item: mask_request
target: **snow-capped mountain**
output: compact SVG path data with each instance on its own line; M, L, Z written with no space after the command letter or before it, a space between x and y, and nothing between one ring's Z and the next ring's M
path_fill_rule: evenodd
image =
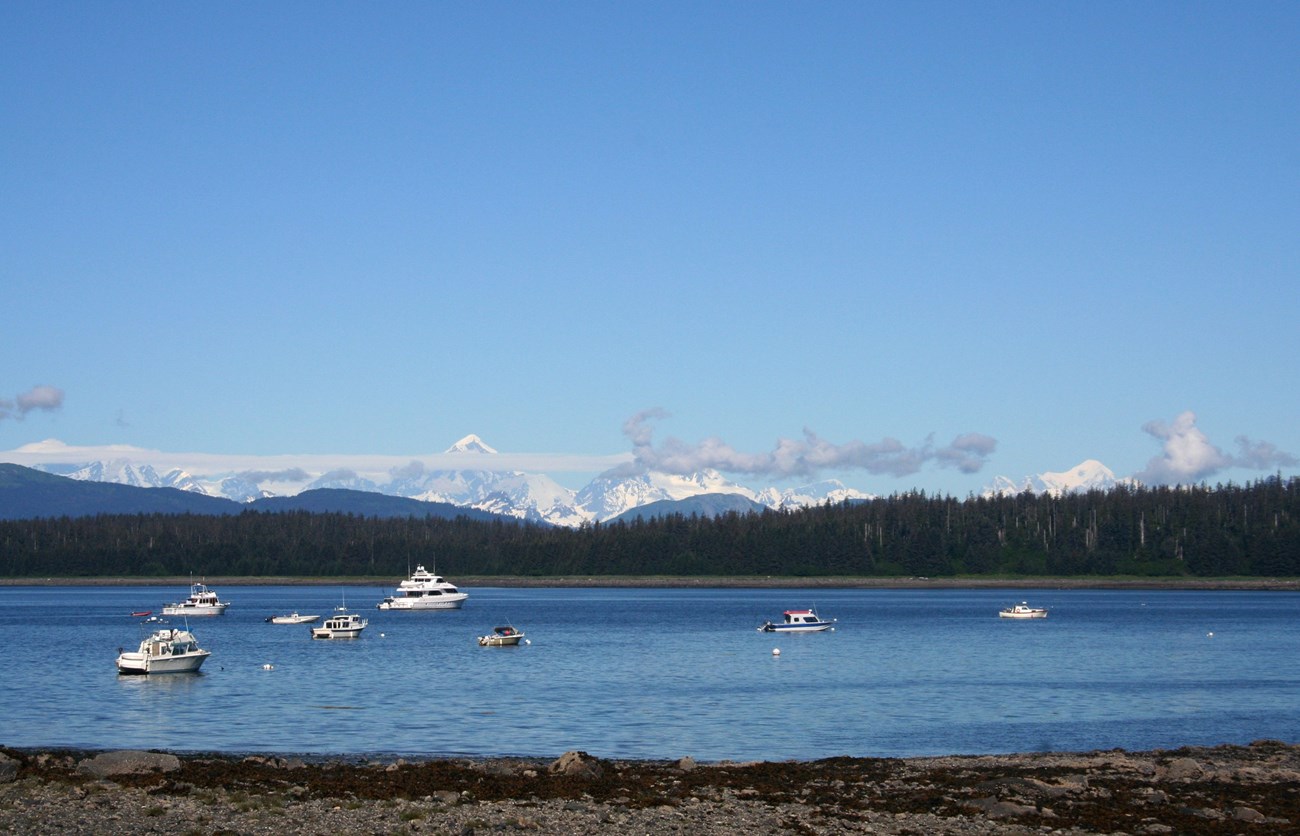
M679 500L703 494L737 494L756 501L758 497L754 491L727 480L715 470L708 469L688 476L651 472L616 480L599 476L576 493L575 499L577 507L589 514L592 519L602 521L616 517L632 508L664 500Z
M794 509L827 504L836 504L849 500L869 500L877 497L845 486L841 481L831 479L779 491L775 488L767 488L758 493L757 498L762 504L775 509Z
M388 485L377 488L384 493L434 502L443 502L557 525L575 526L592 519L574 507L574 491L560 485L544 474L530 474L519 471L499 471L490 468L490 458L498 452L472 433L452 445L445 452L484 456L483 469L437 470L409 469L397 476Z
M714 469L683 476L653 472L615 479L600 476L578 491L564 487L547 475L493 469L492 457L500 454L476 435L466 435L444 452L465 455L467 464L455 470L427 469L418 462L386 474L362 474L343 469L302 476L296 484L257 481L277 477L247 473L192 474L179 468L160 476L152 466L123 458L75 465L58 464L36 465L37 469L82 480L112 482L143 487L173 487L201 494L244 502L276 495L268 486L279 488L280 495L292 495L305 490L331 488L368 491L432 502L441 502L566 527L610 520L632 509L650 504L679 501L705 495L732 495L773 508L796 508L872 497L832 480L781 490L769 487L759 492L731 481ZM481 456L482 466L473 464Z
M1110 489L1121 483L1132 484L1132 479L1118 479L1110 469L1097 460L1089 459L1064 472L1046 472L1036 475L1027 476L1017 482L1008 477L1002 476L995 477L993 483L982 492L984 496L1021 493L1027 490L1036 493L1048 493L1054 495L1082 492L1094 489L1105 490Z

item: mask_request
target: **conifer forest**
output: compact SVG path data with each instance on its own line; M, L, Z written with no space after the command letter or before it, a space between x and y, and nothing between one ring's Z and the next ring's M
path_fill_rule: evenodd
M397 519L330 513L244 511L233 515L162 514L30 519L0 522L0 578L220 576L332 578L403 578L416 563L433 564L447 576L950 577L954 576L1089 577L1300 577L1300 478L1276 476L1242 486L1132 487L1057 496L1029 493L960 499L917 492L795 510L703 517L675 515L569 529L526 523L409 517Z

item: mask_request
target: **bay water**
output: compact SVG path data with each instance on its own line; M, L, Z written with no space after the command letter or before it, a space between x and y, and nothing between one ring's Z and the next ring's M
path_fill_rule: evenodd
M473 588L463 610L398 613L374 609L387 590L363 586L227 586L215 590L232 605L224 616L189 619L188 626L212 655L199 674L119 677L113 664L119 648L135 649L147 628L129 614L186 598L184 587L11 586L0 590L0 745L15 747L152 748L176 751L370 756L554 756L574 748L605 758L770 760L1109 749L1144 749L1300 738L1300 593L1189 590ZM267 616L294 611L327 615L344 600L371 623L357 640L312 640L307 626L271 625ZM789 609L810 607L837 621L834 632L795 635L759 633L755 627ZM529 644L515 648L480 648L474 639L505 623L526 631ZM1022 600L1051 609L1046 620L998 619L997 610Z

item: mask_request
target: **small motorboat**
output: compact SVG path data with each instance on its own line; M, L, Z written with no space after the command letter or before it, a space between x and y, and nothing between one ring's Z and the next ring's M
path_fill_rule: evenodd
M313 623L319 619L319 615L301 615L295 611L289 614L281 615L277 615L266 618L266 622L274 624L290 624L288 625Z
M491 634L477 637L477 641L480 646L517 646L525 637L525 633L511 626L499 626L494 628Z
M356 614L346 612L346 608L340 607L319 626L310 628L312 637L325 639L346 638L357 638L368 624L368 620L362 618Z
M1026 602L1022 602L999 611L999 617L1003 618L1020 619L1033 619L1046 618L1049 611L1045 608L1040 608L1030 607Z
M167 604L162 611L163 615L206 616L213 615L222 615L231 603L220 601L216 593L201 583L191 584L191 592L189 597L183 602Z
M818 632L832 629L836 620L832 619L828 621L822 620L812 608L803 610L788 610L783 613L784 619L782 623L767 622L757 629L761 632L775 632L779 633L792 632Z
M130 617L136 617L140 618L147 617L153 614L151 610L144 610L142 611L133 611L130 615Z
M211 652L200 649L193 634L187 630L166 628L156 631L142 641L137 652L119 652L116 663L119 674L138 675L197 672Z

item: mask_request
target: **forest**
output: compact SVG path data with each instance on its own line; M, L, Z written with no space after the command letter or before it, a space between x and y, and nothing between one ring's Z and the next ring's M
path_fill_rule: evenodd
M831 504L805 509L707 517L672 515L628 523L593 524L574 529L519 523L424 517L390 519L333 513L246 511L236 515L146 514L0 521L0 578L29 578L205 576L292 577L404 577L416 563L434 564L448 576L669 576L902 577L997 576L1300 577L1300 478L1276 476L1241 486L1131 487L1056 496L1030 493L960 499L909 492L865 502Z

